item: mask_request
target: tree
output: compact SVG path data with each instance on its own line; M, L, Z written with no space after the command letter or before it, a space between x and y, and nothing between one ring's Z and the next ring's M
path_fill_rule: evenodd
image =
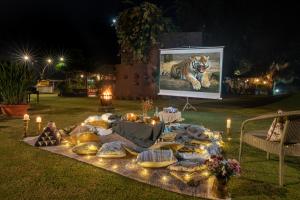
M117 37L122 51L126 51L127 54L132 54L133 58L133 62L142 62L146 63L148 59L148 55L149 51L152 47L158 43L159 39L159 35L163 32L167 32L172 29L172 25L171 20L163 16L162 12L156 5L146 2L136 6L127 9L120 13L117 19L115 28L116 28Z

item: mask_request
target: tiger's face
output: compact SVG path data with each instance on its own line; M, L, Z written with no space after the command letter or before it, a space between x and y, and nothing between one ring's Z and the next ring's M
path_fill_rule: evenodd
M209 61L209 56L194 56L192 57L191 58L192 62L191 63L192 67L195 71L199 73L203 73L209 68L209 64L208 59Z

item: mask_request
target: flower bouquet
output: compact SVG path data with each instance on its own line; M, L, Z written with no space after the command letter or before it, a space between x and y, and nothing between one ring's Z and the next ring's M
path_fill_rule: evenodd
M223 198L223 197L228 195L227 188L227 184L231 177L234 176L240 175L241 171L240 164L237 160L233 159L226 159L222 156L213 155L210 159L206 161L206 165L209 172L216 177L213 187L214 192L215 192L217 197L219 198Z

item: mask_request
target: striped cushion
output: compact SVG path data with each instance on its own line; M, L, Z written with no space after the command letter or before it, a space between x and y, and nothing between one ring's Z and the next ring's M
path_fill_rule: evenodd
M138 154L137 161L138 164L143 167L155 168L166 167L178 161L177 160L176 158L175 158L172 150L148 150Z

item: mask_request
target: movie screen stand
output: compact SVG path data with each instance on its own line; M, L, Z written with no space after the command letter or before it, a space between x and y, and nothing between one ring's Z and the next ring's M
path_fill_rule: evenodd
M192 110L197 111L197 109L189 103L189 99L190 98L186 97L186 104L184 106L182 111Z

